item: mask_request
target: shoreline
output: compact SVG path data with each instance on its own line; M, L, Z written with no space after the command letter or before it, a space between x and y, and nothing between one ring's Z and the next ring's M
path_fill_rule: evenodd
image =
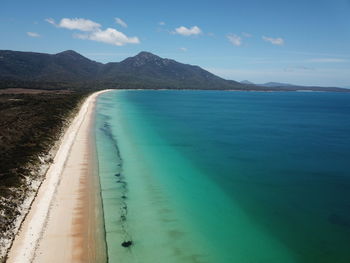
M97 97L108 90L93 93L84 102L63 136L53 162L50 166L33 202L17 234L7 255L7 262L104 262L105 255L104 243L102 224L102 214L99 184L97 173L97 166L95 144L93 136L95 102Z

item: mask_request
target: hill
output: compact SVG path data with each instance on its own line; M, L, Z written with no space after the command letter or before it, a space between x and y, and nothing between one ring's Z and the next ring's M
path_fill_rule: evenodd
M269 87L287 87L298 86L296 85L295 85L287 83L271 82L266 82L268 83L261 84L257 84L258 86Z
M89 59L74 51L70 50L55 54L50 54L4 50L0 52L0 88L19 88L82 89L123 88L150 88L157 89L161 88L178 89L210 89L233 90L278 91L312 90L333 91L349 91L349 90L338 88L307 87L279 85L279 83L274 83L267 85L255 85L247 81L241 83L233 80L226 80L215 75L197 66L184 64L171 59L163 58L148 52L141 52L134 57L130 57L120 62L114 62L103 64Z
M130 57L120 62L115 62L104 64L90 60L74 51L69 50L54 55L30 52L22 52L5 50L0 52L0 81L5 82L47 82L77 83L81 82L102 85L111 85L116 87L157 88L190 88L194 89L198 88L203 89L241 89L245 87L239 83L225 80L196 66L189 65L180 63L170 59L165 59L147 52L142 52L133 57Z
M31 81L66 82L92 80L96 78L102 64L88 59L74 51L69 50L53 55L41 53L12 51L7 50L3 51L0 51L0 80Z
M217 76L197 66L183 64L170 59L164 59L151 53L146 52L142 52L135 56L127 58L119 63L109 63L104 66L100 75L100 79L111 82L119 82L139 84L145 83L148 85L152 85L155 87L169 88L216 89L221 89L244 88L244 86L237 82L232 83Z

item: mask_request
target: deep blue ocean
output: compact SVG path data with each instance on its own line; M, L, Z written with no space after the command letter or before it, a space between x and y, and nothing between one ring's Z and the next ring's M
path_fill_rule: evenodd
M110 262L118 259L122 262L244 262L278 263L285 262L350 263L350 93L302 92L238 92L216 91L121 91L106 92L99 97L96 112L96 137L108 250ZM121 243L130 239L134 242L129 248L122 247Z

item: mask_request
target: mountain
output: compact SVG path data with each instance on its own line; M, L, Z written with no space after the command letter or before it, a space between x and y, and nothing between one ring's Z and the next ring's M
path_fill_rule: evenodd
M268 83L261 84L257 84L258 86L269 87L285 87L298 86L296 85L286 83L272 82L266 82Z
M171 88L191 88L196 89L200 88L205 89L218 89L245 88L240 83L228 81L217 76L196 66L180 63L170 59L165 59L148 52L142 52L133 57L130 57L118 63L107 63L103 68L100 75L100 79L110 82L118 82L133 83L137 84L146 83L153 85L156 87Z
M300 89L300 86L285 86L290 84L276 83L268 83L259 86L247 81L239 82L232 80L226 80L215 75L197 66L180 63L174 60L160 57L148 52L141 52L134 57L130 57L120 62L114 62L103 64L89 59L74 51L70 50L55 54L50 54L4 50L0 51L0 88L16 87L29 88L89 88L93 89L108 88L146 88L207 89L244 90L270 91L291 91ZM311 90L349 91L345 89L335 88L303 87L301 89Z
M240 83L245 84L252 85L256 85L254 83L248 80L242 80L244 81L240 81Z
M34 81L49 81L53 82L60 81L65 82L78 81L82 81L87 79L91 80L96 78L102 64L88 59L74 51L69 50L54 55L30 52L24 52L4 50L5 51L0 51L0 80Z
M170 59L165 59L148 52L142 52L133 57L130 57L120 62L115 62L104 64L93 61L71 50L65 51L54 55L48 54L29 52L24 52L4 50L0 52L0 81L62 82L90 82L107 83L114 87L159 88L226 89L242 89L245 87L238 82L225 80L196 66L189 65L180 63Z
M243 84L254 85L264 87L268 87L272 88L277 87L285 87L298 86L296 85L284 83L274 82L269 82L262 84L256 84L248 80L242 80L244 81L239 82Z
M337 91L344 92L350 92L350 91L346 90L346 88L330 87L309 86L305 86L286 83L274 82L269 82L262 84L256 84L247 80L244 80L239 83L246 84L251 86L253 85L256 87L260 87L262 90L267 91L330 91L339 92ZM257 90L259 89L255 89L253 90Z
M308 86L306 86L298 85L286 83L272 82L267 82L269 83L260 84L256 84L256 85L264 88L273 89L277 89L283 91L333 91L338 92L336 91L346 92L350 92L350 91L345 89L346 88L330 87Z

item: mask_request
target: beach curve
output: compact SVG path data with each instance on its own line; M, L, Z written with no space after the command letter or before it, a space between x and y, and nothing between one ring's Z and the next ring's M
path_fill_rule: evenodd
M101 216L99 195L98 191L90 191L97 188L98 181L97 176L92 176L96 171L92 163L94 152L91 128L93 121L95 102L99 95L110 90L104 90L92 94L85 100L76 116L62 138L59 148L33 203L16 237L8 254L8 262L24 263L29 262L100 262L106 258L102 240L103 236L103 229L95 226L102 225Z

